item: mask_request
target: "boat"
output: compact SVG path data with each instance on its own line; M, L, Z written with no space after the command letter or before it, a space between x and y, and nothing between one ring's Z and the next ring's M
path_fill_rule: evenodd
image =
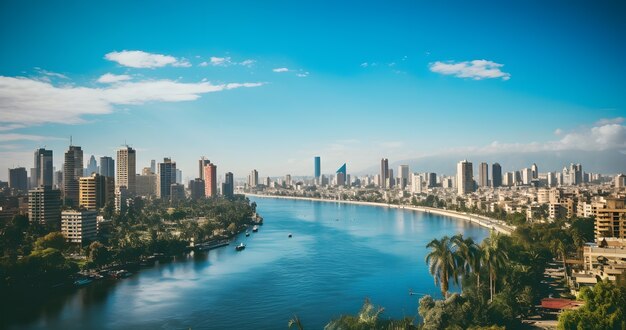
M250 236L250 232L248 231L246 231L245 236L248 237Z
M84 279L76 280L74 283L75 286L83 286L92 283L92 279L88 278L82 278Z
M244 243L240 243L239 245L235 247L236 251L241 251L245 249L246 245Z
M254 225L252 229L252 232L258 232L258 226L256 225Z
M288 237L291 238L292 236L291 232L290 234L289 232Z

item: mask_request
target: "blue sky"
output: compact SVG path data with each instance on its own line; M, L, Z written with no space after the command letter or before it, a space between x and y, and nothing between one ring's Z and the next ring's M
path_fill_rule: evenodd
M513 150L529 153L554 150L606 150L625 153L626 147L626 92L626 6L618 1L519 1L515 3L496 1L391 1L369 2L305 1L157 1L145 2L111 1L100 3L81 1L1 1L0 6L0 124L0 167L32 166L32 150L43 144L54 150L58 168L70 134L87 155L114 155L114 150L126 142L138 150L138 169L149 165L149 160L172 156L186 176L193 177L198 157L206 156L218 165L218 172L232 171L241 178L256 167L261 175L312 174L314 155L321 155L324 174L347 162L349 171L371 167L382 157L396 160L455 153L461 158ZM0 172L0 179L6 179L6 170Z

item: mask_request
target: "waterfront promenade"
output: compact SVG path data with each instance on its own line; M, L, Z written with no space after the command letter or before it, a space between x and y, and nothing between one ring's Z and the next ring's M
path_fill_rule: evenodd
M516 228L507 224L503 221L479 215L464 212L460 212L430 207L382 203L358 201L342 200L315 198L308 197L288 196L264 194L259 194L245 193L246 196L252 196L262 198L271 198L288 199L314 201L339 203L384 207L410 210L446 216L461 220L468 221L487 228L495 230L500 233L510 235Z

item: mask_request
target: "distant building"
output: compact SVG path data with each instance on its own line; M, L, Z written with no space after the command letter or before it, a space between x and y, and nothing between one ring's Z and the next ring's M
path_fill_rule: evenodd
M135 184L136 188L135 192L137 196L153 197L157 195L157 176L155 173L151 172L151 168L147 167L143 171L141 175L136 175Z
M89 210L98 210L103 207L109 202L113 202L115 197L115 192L114 179L111 177L102 176L97 173L93 173L92 175L85 177L81 177L79 180L79 206Z
M89 176L93 173L98 173L98 169L97 162L94 156L92 154L87 165L87 166L82 176Z
M595 217L595 236L597 242L605 238L626 239L626 199L608 198L606 200L606 204L603 208L597 207Z
M164 158L164 161L162 163L158 163L157 186L157 197L163 199L170 199L171 185L175 183L176 179L176 162L172 162L170 158Z
M77 206L79 199L79 178L82 177L84 172L83 167L83 152L80 146L76 146L70 145L68 150L65 154L63 170L63 196L64 204L70 206Z
M386 186L389 188L393 188L395 184L394 173L393 174L393 169L389 169L388 172Z
M336 172L337 177L336 178L336 183L338 186L342 186L346 185L346 180L347 174L346 163L344 163Z
M44 186L52 187L53 181L53 151L41 148L34 151L34 170L33 187Z
M468 160L463 160L457 164L457 191L459 195L463 195L474 191L473 168L472 163L467 161Z
M492 165L492 187L496 188L502 186L503 182L501 181L503 180L502 175L502 169L499 163L495 163L493 164Z
M67 241L74 243L81 244L95 240L97 236L97 212L93 211L82 211L69 210L61 212L61 230Z
M614 186L617 188L624 188L626 185L626 176L623 174L619 174L615 176L614 182Z
M228 171L225 175L225 180L222 184L222 194L227 197L232 197L234 194L234 180L233 173L229 172Z
M525 185L529 185L531 182L533 178L532 170L529 168L525 168L521 170L522 179L522 183Z
M407 165L399 165L398 170L398 183L401 190L405 189L405 188L408 184L410 180L409 173L409 166Z
M314 157L314 175L316 183L318 184L320 183L319 181L321 174L321 159L319 156L315 156L317 157Z
M103 176L114 178L115 176L115 163L112 157L104 156L100 158L100 163L99 174Z
M411 186L411 192L416 194L421 193L422 193L423 189L422 180L421 175L414 173L413 175L412 173Z
M204 180L204 167L209 164L211 163L210 160L207 159L203 156L198 162L198 170L199 170L198 174L198 178L200 178Z
M129 195L134 195L136 191L136 186L135 182L136 176L136 151L132 148L126 145L125 147L118 149L117 154L117 168L116 187L125 187Z
M387 186L389 170L388 165L388 159L384 158L381 159L380 172L380 187L382 188L386 188Z
M17 190L18 192L22 192L24 193L28 191L28 181L27 172L24 167L19 167L17 168L9 169L9 188Z
M433 172L431 172L426 174L426 179L427 177L428 187L431 188L437 187L437 174Z
M190 197L193 199L197 199L205 197L205 184L204 180L200 178L195 178L197 179L191 180L189 182L188 188L190 192Z
M185 196L184 185L176 183L172 183L170 186L170 190L169 195L170 201L179 200L185 199Z
M532 166L531 165L531 169L532 179L530 180L534 179L538 179L538 168L536 164L534 162Z
M48 186L41 186L29 191L28 198L28 203L29 221L32 223L36 223L44 225L58 226L61 218L61 192Z
M258 172L255 168L254 171L253 169L248 177L248 186L252 188L257 187L259 183L258 178Z
M483 162L479 164L479 185L482 187L488 187L489 185L489 167L487 163Z
M214 163L210 163L204 166L204 171L205 193L205 197L212 197L217 196L217 167Z

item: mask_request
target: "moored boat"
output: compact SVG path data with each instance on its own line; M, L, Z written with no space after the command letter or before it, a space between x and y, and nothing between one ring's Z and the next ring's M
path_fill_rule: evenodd
M235 247L236 251L241 251L245 249L246 245L244 243L240 243L239 245Z

